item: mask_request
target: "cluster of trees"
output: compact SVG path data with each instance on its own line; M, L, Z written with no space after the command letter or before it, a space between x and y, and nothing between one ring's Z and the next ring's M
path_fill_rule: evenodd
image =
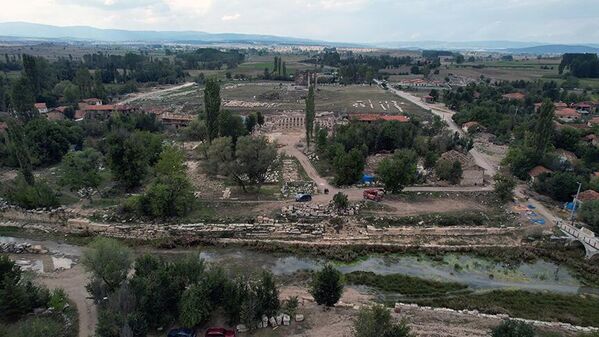
M567 53L563 55L562 60L558 68L559 73L562 74L564 70L569 70L572 75L576 77L585 78L599 78L599 59L597 54L593 53Z
M503 82L496 84L481 83L477 84L473 83L455 90L445 91L443 95L443 101L450 108L459 112L452 117L459 125L471 121L477 121L490 132L497 136L499 140L506 142L510 141L513 133L524 132L534 120L535 112L535 103L548 98L552 101L577 102L589 97L585 94L578 95L562 89L554 82L539 82L515 81L513 82ZM502 99L502 95L517 90L523 91L527 93L524 101Z
M228 50L224 51L212 48L199 48L192 52L177 52L175 55L175 62L180 64L184 69L213 70L218 70L225 66L229 69L233 69L245 61L245 54L244 54L237 50Z
M286 63L282 59L282 57L274 56L273 70L271 71L267 68L265 68L264 73L264 79L270 79L274 80L287 81L291 79L288 74Z
M4 60L0 60L0 71L6 73L6 72L15 71L19 71L23 68L22 67L20 60L21 56L19 55L14 55L10 56L7 54L4 55Z
M60 289L50 291L46 288L35 285L25 273L6 255L0 255L0 336L12 337L23 336L39 337L48 336L66 336L71 335L72 331L65 327L65 322L60 314L65 309L68 299L64 291ZM52 308L57 314L41 317L27 317L37 308ZM3 323L10 324L4 327Z
M266 175L277 155L276 147L264 137L253 137L247 134L252 132L256 125L261 125L265 122L262 113L251 114L244 120L241 116L234 114L227 110L221 111L220 86L216 79L208 79L205 86L204 105L205 109L203 116L206 127L207 142L200 150L206 159L205 166L208 174L226 176L236 183L246 192L250 188L259 189L266 180Z
M142 337L152 330L169 325L176 321L188 327L195 327L206 323L218 308L221 308L230 324L245 323L252 329L263 314L270 316L278 312L281 306L277 286L271 274L265 271L254 279L244 275L225 272L222 268L207 265L198 255L190 255L171 262L151 255L145 255L133 260L132 252L113 239L99 238L93 242L83 256L82 262L92 277L87 289L98 304L98 322L95 335L102 337L116 337L124 335ZM129 277L131 266L134 271Z
M383 152L398 152L392 157L383 161L377 173L388 190L398 192L405 186L416 181L415 166L419 158L423 158L426 169L434 168L441 153L454 149L468 152L472 145L472 141L447 132L440 132L444 125L437 117L434 122L426 126L422 126L416 121L405 123L394 121L386 121L369 124L353 122L345 126L339 126L332 135L328 135L326 130L321 129L316 132L316 150L319 154L320 159L330 164L335 177L335 183L341 185L350 185L361 179L364 170L365 160L368 155ZM403 168L403 172L396 172L399 167Z
M578 183L582 183L582 189L597 188L589 178L591 173L599 170L599 148L580 140L584 133L578 130L566 127L556 131L553 124L554 108L552 103L548 100L541 107L540 111L529 126L529 131L516 134L516 138L510 147L506 160L515 176L523 180L528 179L528 172L537 165L542 165L554 171L554 173L541 175L536 179L534 188L541 193L547 194L556 200L563 201L571 200L578 188ZM579 159L574 162L566 161L553 151L557 148L573 151Z

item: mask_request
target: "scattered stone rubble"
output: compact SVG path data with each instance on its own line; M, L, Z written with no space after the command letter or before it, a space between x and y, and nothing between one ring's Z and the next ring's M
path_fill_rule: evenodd
M283 207L281 211L280 217L287 220L304 219L320 220L337 216L350 216L357 215L364 204L362 203L356 203L345 209L338 210L331 204L326 205L318 204L300 204Z
M288 182L286 181L281 188L281 194L286 198L295 196L296 194L307 193L314 193L317 191L315 183L310 181L292 181Z
M450 313L454 313L460 315L468 315L480 318L485 318L505 320L509 319L528 323L537 327L556 328L574 332L592 332L599 331L599 328L591 327L586 327L576 326L568 323L540 321L517 318L513 318L505 314L487 314L481 313L477 310L457 310L446 308L438 308L426 306L419 306L415 304L396 303L394 309L395 313L399 313L403 310L410 310L433 311Z
M40 245L33 245L29 243L6 242L4 243L0 243L0 253L15 254L45 254L49 252Z

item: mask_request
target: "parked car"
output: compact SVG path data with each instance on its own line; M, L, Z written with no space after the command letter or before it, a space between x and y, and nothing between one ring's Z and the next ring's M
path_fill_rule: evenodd
M378 202L382 201L384 193L384 192L378 189L368 189L363 192L363 197L364 199Z
M167 336L170 337L196 337L197 335L195 331L195 330L187 328L176 328L178 329L173 329L169 331Z
M312 196L309 194L297 194L295 198L295 201L298 202L308 202L312 201Z
M223 328L210 328L205 332L205 337L236 337L236 333L235 330L230 330Z

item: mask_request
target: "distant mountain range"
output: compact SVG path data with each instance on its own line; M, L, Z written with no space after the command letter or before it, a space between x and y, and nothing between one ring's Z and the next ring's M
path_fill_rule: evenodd
M520 54L560 54L573 52L580 53L599 53L599 44L582 44L570 45L498 40L492 41L469 41L459 42L437 41L415 41L368 43L341 43L299 38L267 35L228 33L211 33L196 31L141 31L110 29L103 29L86 26L58 26L21 22L0 22L0 40L17 40L21 39L32 40L107 42L123 43L127 42L146 43L180 43L201 44L222 43L267 44L310 45L346 47L370 47L396 49L421 50L427 49L465 51L490 51Z

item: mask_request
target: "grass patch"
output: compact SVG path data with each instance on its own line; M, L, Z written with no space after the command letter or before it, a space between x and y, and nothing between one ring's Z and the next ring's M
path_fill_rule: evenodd
M412 216L398 217L387 217L383 218L375 216L368 216L364 217L365 220L376 227L382 228L386 227L407 226L432 226L449 227L453 226L490 227L497 227L510 224L505 213L499 212L471 211L455 211L457 212L433 213Z
M359 271L350 273L344 275L349 284L368 286L381 291L399 293L404 296L415 297L441 296L460 291L465 291L468 287L464 284L449 282L439 282L400 274L380 275L370 272L364 272Z
M515 290L495 290L485 293L461 295L445 298L437 298L417 300L417 304L438 307L446 307L458 310L466 309L479 311L490 314L507 314L513 317L546 321L556 321L585 326L599 326L599 299L592 297L587 297L549 293L531 292Z

